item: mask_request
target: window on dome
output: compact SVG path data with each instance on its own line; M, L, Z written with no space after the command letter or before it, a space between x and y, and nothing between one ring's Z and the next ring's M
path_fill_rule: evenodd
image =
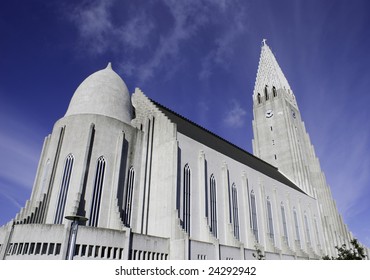
M98 158L97 163L96 173L95 176L93 193L90 211L89 224L89 226L96 227L98 226L98 223L100 208L101 199L103 183L104 179L106 162L103 156L102 156Z
M73 166L74 158L72 154L69 154L66 158L64 168L62 180L57 205L56 213L54 221L55 224L61 224L63 221L64 214L66 201L67 197L70 180Z

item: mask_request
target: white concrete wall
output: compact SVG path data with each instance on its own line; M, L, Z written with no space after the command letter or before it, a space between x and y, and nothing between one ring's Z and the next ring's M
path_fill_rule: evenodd
M5 254L5 259L12 259L16 260L29 259L37 260L48 259L65 259L65 252L68 242L68 229L63 225L52 225L30 224L25 225L15 225L11 233L10 238L8 243L9 245Z
M218 240L222 245L235 246L243 245L247 248L254 249L255 240L251 233L250 226L248 195L252 190L256 193L257 204L258 226L260 243L265 249L272 252L285 250L281 243L283 232L280 205L284 202L288 231L288 235L291 245L287 254L291 253L296 250L293 245L295 238L293 215L293 207L297 208L303 249L308 252L303 221L303 213L307 212L310 225L311 241L315 242L313 224L312 220L314 215L318 216L316 200L311 197L293 189L237 161L187 137L178 132L178 140L181 153L181 169L188 163L191 169L192 189L191 215L192 219L191 232L190 237L195 240L211 243L216 242L210 233L206 222L204 204L204 180L198 178L204 178L203 167L199 165L199 158L204 157L207 163L207 184L212 173L215 177L217 182L217 206L218 228ZM240 241L236 240L232 233L229 217L228 195L226 182L224 178L225 168L229 171L230 184L235 183L238 190L238 201L240 228ZM269 195L272 204L275 241L272 245L267 236L267 218L266 199Z

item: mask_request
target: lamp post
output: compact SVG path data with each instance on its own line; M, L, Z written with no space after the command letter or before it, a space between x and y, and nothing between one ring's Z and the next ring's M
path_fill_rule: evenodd
M76 215L74 216L66 216L65 218L68 220L72 221L70 233L69 238L69 245L67 254L66 259L69 260L73 260L75 250L76 240L79 222L81 221L84 222L88 220L86 217Z

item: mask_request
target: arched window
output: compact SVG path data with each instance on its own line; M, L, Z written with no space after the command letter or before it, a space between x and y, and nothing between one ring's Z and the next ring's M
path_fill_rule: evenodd
M268 89L267 90L267 86L266 84L264 89L265 99L266 101L269 100Z
M232 204L232 216L233 232L236 239L239 239L239 225L238 206L238 202L237 189L235 184L233 183L231 188L231 192L232 200L231 198Z
M191 194L191 172L190 168L187 163L184 168L183 189L183 202L182 209L183 207L182 220L182 226L184 230L188 233L190 233L190 220L191 206L190 202Z
M299 227L297 213L295 208L293 208L293 215L295 226L295 239L298 244L300 243L300 238Z
M210 230L212 234L216 237L217 237L217 204L216 185L216 181L213 174L212 174L210 178L210 223Z
M73 166L74 158L72 154L69 154L66 158L64 168L61 184L59 195L54 223L57 224L61 224L63 220L68 190Z
M311 245L311 241L310 232L307 216L306 212L304 215L305 228L306 232L307 244L310 245Z
M106 162L103 156L102 156L98 158L93 190L93 192L91 204L89 222L89 226L96 227L98 226L98 222L100 210L100 206L101 200L102 190L104 179Z
M272 89L273 93L273 97L276 97L277 95L277 91L274 85Z
M281 214L282 218L283 232L283 238L288 246L289 246L289 241L287 227L286 217L284 204L282 202L281 204Z
M257 213L256 202L256 198L253 190L252 190L250 195L251 207L251 219L252 223L251 224L253 233L255 237L257 242L259 241L258 234L258 228Z
M268 196L266 202L267 206L268 224L268 234L272 241L274 242L274 229L273 225L272 208L271 202Z
M128 172L127 186L126 189L125 205L124 216L124 224L128 227L130 227L131 216L132 208L133 192L135 177L135 171L133 167L131 166Z

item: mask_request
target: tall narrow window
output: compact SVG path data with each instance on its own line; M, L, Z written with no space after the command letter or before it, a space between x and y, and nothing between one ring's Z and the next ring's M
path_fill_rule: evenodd
M295 226L295 239L297 243L300 243L300 235L299 230L298 219L296 210L294 207L293 212L293 214Z
M275 87L274 85L272 89L273 93L273 97L276 97L277 96L277 92Z
M257 215L256 200L255 195L253 191L251 191L250 199L251 201L251 210L252 226L252 230L257 242L259 241L258 234L258 230Z
M236 239L239 239L239 225L238 206L238 202L237 189L235 184L233 184L231 189L232 201L232 214L233 232Z
M259 105L261 102L261 94L259 93L257 95L257 99Z
M131 216L132 208L133 192L135 176L135 171L133 167L132 166L129 170L128 175L126 192L125 203L124 220L124 224L128 227L130 227Z
M183 205L182 222L182 226L184 230L188 233L190 233L190 216L191 210L190 205L191 185L191 172L189 167L187 163L184 168L183 189Z
M282 202L281 207L282 224L283 226L283 239L289 247L289 241L288 237L287 224L286 219L285 208Z
M216 237L217 237L217 206L216 185L216 181L213 174L212 174L210 178L210 229L212 234Z
M105 169L106 164L105 160L103 156L102 156L98 158L96 171L94 183L93 193L90 212L89 222L89 226L96 227L97 227L98 223L100 208L101 199L103 183L104 179Z
M309 226L307 216L305 212L304 217L304 219L306 232L307 244L310 245L311 245L311 240Z
M267 90L267 86L266 84L264 89L265 99L266 101L269 100L268 89Z
M62 180L57 205L56 213L54 221L55 224L61 224L63 220L68 190L72 171L73 166L74 158L72 154L69 154L66 159L65 162Z
M273 225L272 208L271 202L268 196L267 199L267 206L268 222L269 236L274 243L274 229Z
M317 245L320 246L320 237L318 229L317 220L315 216L314 221L314 223L316 235Z

